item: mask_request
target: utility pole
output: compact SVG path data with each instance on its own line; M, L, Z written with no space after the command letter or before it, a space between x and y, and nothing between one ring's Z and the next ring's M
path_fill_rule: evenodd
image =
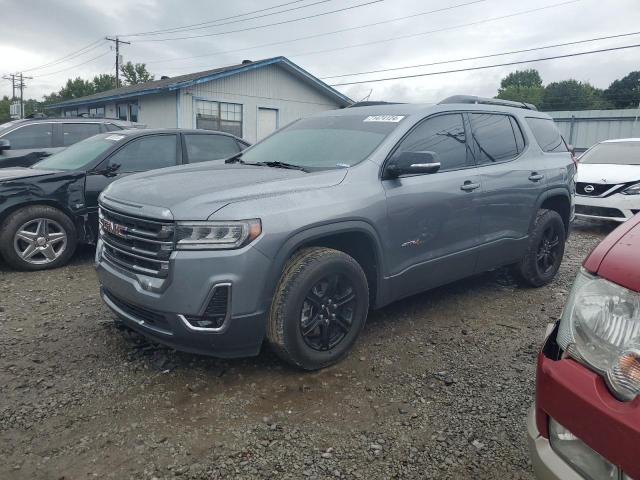
M116 71L116 88L119 88L120 84L119 79L120 59L119 50L119 44L125 44L130 45L130 42L123 41L119 39L120 38L116 36L112 38L110 37L105 37L106 41L111 41L115 43L116 63L115 61Z
M22 72L20 73L19 74L19 82L18 86L20 90L20 118L24 118L24 112L23 91L26 86L24 82L24 80L28 79L32 79L34 77L27 77L23 76Z
M15 100L15 90L16 86L15 79L16 75L14 74L9 74L2 77L3 79L11 81L12 85L12 95L11 99L12 101Z

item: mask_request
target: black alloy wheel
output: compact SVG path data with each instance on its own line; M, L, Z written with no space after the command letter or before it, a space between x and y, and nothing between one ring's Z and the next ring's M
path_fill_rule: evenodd
M355 308L358 299L352 282L344 275L335 273L320 280L313 286L304 299L300 319L300 332L306 344L311 348L318 351L326 351L334 348L343 340L352 328Z

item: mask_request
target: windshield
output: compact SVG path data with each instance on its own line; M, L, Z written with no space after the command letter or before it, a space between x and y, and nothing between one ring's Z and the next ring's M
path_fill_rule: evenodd
M381 116L349 115L347 116L326 116L303 119L287 127L257 144L242 154L242 160L247 163L270 162L279 162L300 166L307 170L317 170L349 167L363 161L399 123L405 117L385 115Z
M636 142L622 142L602 143L598 144L583 154L579 161L582 164L606 164L629 165L640 165L640 141Z
M125 137L121 135L109 134L103 134L94 136L74 144L66 149L43 160L30 167L36 169L61 170L77 170L87 166L103 153L117 142Z
M21 123L17 121L12 121L1 124L0 125L0 133L4 130L8 129L19 123Z

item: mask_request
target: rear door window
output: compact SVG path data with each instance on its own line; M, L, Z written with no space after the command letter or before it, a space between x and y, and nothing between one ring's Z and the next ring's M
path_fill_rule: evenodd
M545 152L568 152L566 145L559 132L553 120L541 118L528 117L526 120L533 133L539 146Z
M220 135L188 134L184 136L189 164L219 159L227 158L239 152L240 148L234 138L228 136Z
M92 123L65 123L62 125L63 137L63 145L68 146L97 134L100 133L100 125Z
M53 148L53 125L50 123L44 123L42 124L35 124L24 126L7 134L2 138L9 140L12 150L21 149L28 149L49 148Z
M109 166L115 165L119 165L119 172L138 172L173 166L177 165L177 142L175 133L170 135L155 135L142 137L131 141L109 158L108 162Z
M520 152L510 117L506 115L489 113L470 113L469 116L472 132L473 143L475 147L477 162L481 165L497 163L507 161L516 157Z

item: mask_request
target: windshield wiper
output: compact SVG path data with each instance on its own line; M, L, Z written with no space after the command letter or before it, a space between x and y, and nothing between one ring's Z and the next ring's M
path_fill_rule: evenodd
M240 163L245 163L241 158L241 157L243 154L241 151L233 156L228 158L225 160L225 164Z
M308 173L307 169L301 166L284 162L276 161L270 161L268 162L257 162L256 165L262 165L275 168L279 168L292 169L303 171Z

